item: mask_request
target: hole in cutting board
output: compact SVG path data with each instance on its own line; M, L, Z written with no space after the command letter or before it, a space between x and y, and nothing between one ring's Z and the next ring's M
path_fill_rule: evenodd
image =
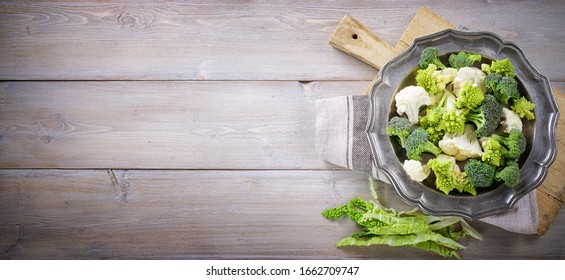
M357 34L353 34L352 37L354 40L358 39L358 35Z

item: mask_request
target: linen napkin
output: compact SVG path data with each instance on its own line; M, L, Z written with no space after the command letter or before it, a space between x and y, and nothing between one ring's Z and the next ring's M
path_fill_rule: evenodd
M316 150L324 160L349 169L365 172L377 179L390 184L385 175L376 168L365 131L368 119L369 95L350 95L316 100L316 128L315 132ZM536 192L532 191L515 203L512 209L502 214L485 217L481 221L497 226L511 232L526 234L537 234L538 214Z

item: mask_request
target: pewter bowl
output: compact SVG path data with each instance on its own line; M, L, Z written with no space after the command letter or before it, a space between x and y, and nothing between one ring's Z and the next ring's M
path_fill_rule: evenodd
M372 86L370 94L370 102L369 119L366 131L377 168L383 172L403 200L412 205L416 205L423 211L431 215L452 215L472 219L477 219L507 211L522 197L540 185L546 177L548 169L557 156L556 137L556 128L559 112L548 78L541 74L530 62L525 54L516 44L505 41L497 35L489 32L464 32L453 30L445 30L434 34L416 39L406 51L383 66L376 81ZM418 65L420 53L427 47L437 47L445 62L448 54L461 51L482 54L486 62L496 59L509 58L514 66L521 93L535 104L535 121L523 121L523 131L528 142L526 150L518 161L520 166L521 178L517 186L510 188L500 183L484 190L479 190L476 196L468 195L446 195L435 188L433 176L421 183L411 180L404 170L402 164L406 158L405 152L395 139L388 136L385 131L387 122L396 112L394 101L395 93L410 84L415 84L414 78Z

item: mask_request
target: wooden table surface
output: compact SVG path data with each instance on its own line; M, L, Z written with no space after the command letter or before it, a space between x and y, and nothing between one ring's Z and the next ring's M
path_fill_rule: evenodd
M447 5L439 1L392 1L275 1L175 2L155 1L91 2L39 1L0 2L0 259L319 259L435 259L436 255L410 248L380 247L335 249L334 244L357 229L349 220L334 222L324 219L319 213L357 196L370 197L367 175L337 167L326 162L314 151L315 99L363 93L378 71L330 46L327 40L345 14L350 14L393 46L422 4L452 23L496 33L522 47L538 70L550 78L553 87L565 92L565 16L565 4L560 1L514 3L510 1L457 1ZM465 259L565 259L565 214L563 209L548 232L544 236L514 234L481 222L473 222L485 240L463 239L468 247L459 254ZM403 207L391 187L381 184L378 189L386 204Z

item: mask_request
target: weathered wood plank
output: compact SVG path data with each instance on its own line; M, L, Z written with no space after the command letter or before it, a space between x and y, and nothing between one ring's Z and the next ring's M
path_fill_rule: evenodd
M350 221L342 220L337 222L326 220L320 215L321 211L344 203L356 196L370 198L366 175L357 172L341 171L187 171L109 170L0 170L0 246L2 258L15 259L123 259L168 258L229 259L266 258L303 259L367 258L388 259L429 259L437 256L414 249L386 247L335 249L335 242L358 230ZM484 242L466 239L461 241L469 247L460 254L466 259L552 259L563 258L565 216L562 210L551 230L543 237L513 234L479 222L474 223L484 236ZM391 206L401 209L407 209L388 185L378 185L380 197Z
M555 83L551 85L555 94L558 94L557 102L560 109L561 115L557 125L557 131L556 135L558 148L558 157L549 169L548 174L543 183L537 190L537 195L539 211L538 213L539 219L538 232L543 235L553 224L554 219L559 213L565 201L565 189L563 183L563 178L565 178L565 161L562 160L565 153L563 150L563 142L565 138L565 120L564 116L565 102L565 96L562 90L565 88L565 83Z
M326 222L320 212L353 197L363 179L358 174L343 172L295 172L185 171L74 171L0 171L2 184L0 199L0 232L4 232L1 242L5 258L254 258L347 257L348 252L336 250L333 243L356 228L352 224ZM117 177L125 191L116 193L112 177Z
M295 169L328 168L327 164L314 151L315 121L315 98L361 93L368 81L350 82L125 82L0 82L0 168L92 168L239 169Z
M314 149L315 112L314 100L318 98L362 93L368 81L348 82L305 82L271 82L8 82L0 83L0 168L99 168L234 169L317 169L334 168L319 157ZM557 89L565 83L554 83Z
M20 1L0 3L0 80L103 80L107 79L116 80L370 80L376 75L376 70L330 47L327 40L344 15L349 14L358 19L378 36L391 43L397 42L406 26L420 6L426 6L450 22L468 26L475 30L486 30L494 32L520 45L529 56L536 67L553 81L565 81L565 75L562 67L565 55L560 49L565 36L561 29L565 24L565 6L558 2L530 3L498 3L468 2L450 5L435 1L380 1L377 5L373 1L337 2L315 1L307 3L212 3L208 2L174 3L92 2L83 3L59 2L28 3ZM462 9L474 12L461 13Z
M340 22L337 28L332 35L329 41L331 45L349 54L378 69L389 61L391 57L397 56L398 54L391 45L376 36L360 23L349 15L345 15Z

